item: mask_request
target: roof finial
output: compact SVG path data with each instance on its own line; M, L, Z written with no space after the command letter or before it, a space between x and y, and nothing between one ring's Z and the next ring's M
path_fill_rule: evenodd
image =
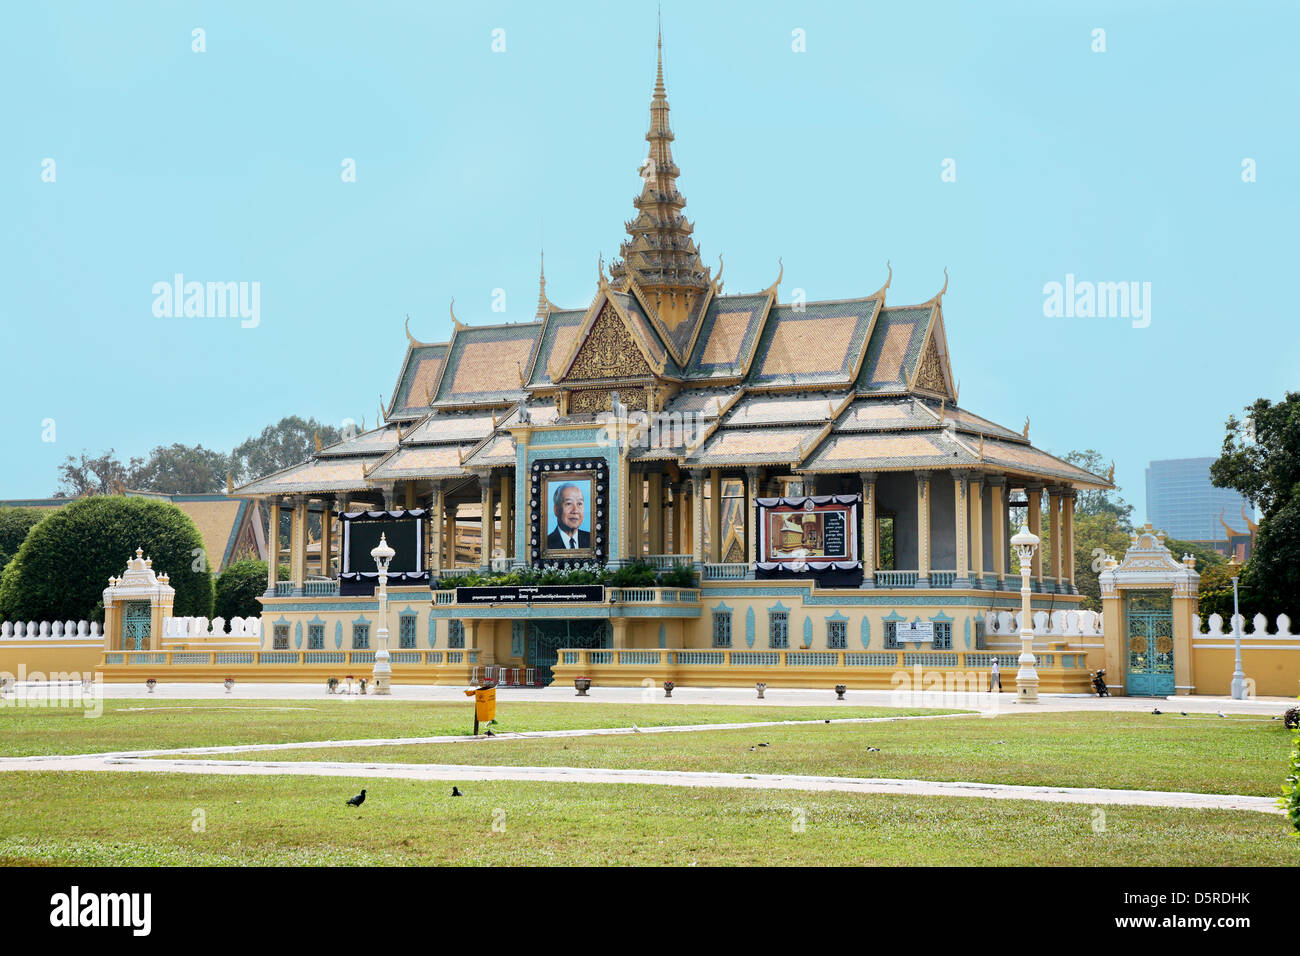
M664 93L662 58L662 10L660 5L658 13L658 37L657 41L658 53L656 88L656 93Z
M450 316L453 322L453 326L457 331L466 327L455 315L454 310L454 297L452 297L449 309Z
M416 347L419 343L414 338L410 332L409 327L409 313L407 313L405 317L405 332L408 339L408 342L411 347Z
M944 270L945 281L943 287L936 297L936 301L941 300L947 289L949 282L949 278L947 270L945 265Z
M1028 439L1029 435L1030 418L1027 414L1023 428L1022 433L1022 438Z
M782 258L778 257L779 269L779 273L777 279L764 291L776 300L778 288L782 280L784 271Z
M546 283L544 271L544 249L541 251L539 275L539 295L536 316L538 318L544 318L550 310L548 301L546 297Z

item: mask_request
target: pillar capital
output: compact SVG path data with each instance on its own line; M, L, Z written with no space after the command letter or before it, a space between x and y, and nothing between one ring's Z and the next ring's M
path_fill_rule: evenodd
M866 483L874 483L878 478L878 473L871 471L864 471L859 473L860 480Z

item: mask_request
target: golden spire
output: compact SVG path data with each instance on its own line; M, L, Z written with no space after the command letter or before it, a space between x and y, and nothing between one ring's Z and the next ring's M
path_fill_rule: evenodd
M546 295L546 283L544 271L544 249L540 255L539 282L539 295L536 314L536 317L540 319L545 317L549 310L549 304Z
M709 270L703 266L693 235L693 226L683 215L685 200L675 185L680 171L673 161L671 146L674 136L669 125L669 109L663 77L662 54L662 30L658 36L657 74L650 109L650 128L645 137L649 144L649 154L641 170L643 181L642 191L635 201L636 218L624 224L631 239L620 246L620 258L610 265L610 277L617 282L631 277L654 300L661 319L671 330L688 317L711 284Z

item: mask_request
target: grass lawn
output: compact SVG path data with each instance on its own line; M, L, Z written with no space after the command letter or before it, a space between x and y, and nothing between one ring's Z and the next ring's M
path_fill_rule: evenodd
M303 741L470 734L473 726L472 701L414 703L355 698L323 698L319 700L254 701L137 699L104 701L102 717L88 719L83 711L70 708L0 707L0 756L21 756ZM932 710L836 706L701 706L662 702L646 703L580 702L511 702L504 693L498 703L498 731L526 731L661 725L880 716L945 712Z
M1288 838L1286 818L1249 812L1106 806L1102 833L1093 807L1021 801L555 783L477 781L460 784L465 797L449 797L451 783L339 778L252 778L169 774L17 772L0 776L0 865L64 864L141 865L457 864L824 865L838 864L1181 865L1295 865L1300 862L1300 841ZM347 808L344 800L365 786L369 797L360 809ZM204 832L194 832L195 810L203 810ZM505 832L493 832L494 812L504 824Z
M445 744L298 750L231 755L241 759L635 768L757 773L785 773L1180 791L1271 796L1280 792L1293 736L1279 722L1247 718L1191 717L1126 713L1078 712L984 718L968 717L858 725L818 725L634 736L477 741ZM771 745L750 751L760 741Z

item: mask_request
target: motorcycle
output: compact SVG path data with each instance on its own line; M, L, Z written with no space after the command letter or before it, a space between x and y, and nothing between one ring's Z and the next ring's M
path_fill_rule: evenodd
M1108 688L1104 679L1105 669L1101 668L1096 671L1092 676L1091 683L1098 697L1106 697L1110 696Z

